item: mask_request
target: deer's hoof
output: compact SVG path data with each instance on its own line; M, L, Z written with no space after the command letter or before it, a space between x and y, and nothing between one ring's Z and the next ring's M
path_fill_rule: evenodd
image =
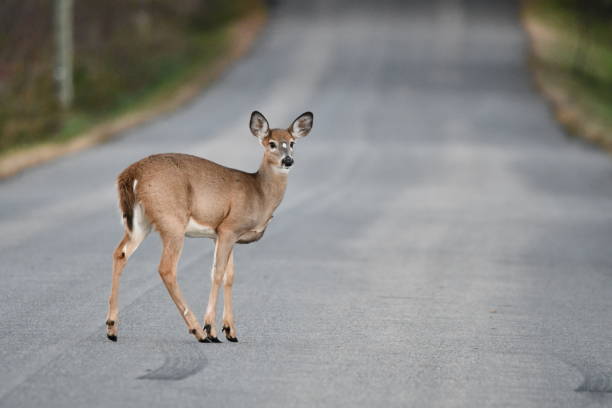
M210 342L207 336L202 337L200 338L197 333L197 331L196 329L193 329L189 330L189 333L194 335L199 342L204 343L208 343Z
M224 326L222 330L226 335L226 339L231 342L238 342L238 340L236 337L232 337L230 334L230 327L226 326Z
M107 338L112 341L115 342L117 342L117 336L112 334L107 334Z
M216 336L212 336L211 333L211 331L212 329L210 324L206 324L203 328L207 335L207 339L212 343L221 343L221 342Z

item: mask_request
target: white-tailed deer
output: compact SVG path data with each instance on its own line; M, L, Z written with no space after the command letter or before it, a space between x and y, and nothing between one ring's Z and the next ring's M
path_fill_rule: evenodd
M238 342L232 307L232 287L234 278L233 247L235 243L250 243L260 239L284 195L289 170L293 163L294 140L305 136L310 132L313 121L313 113L307 112L299 116L288 129L270 129L266 118L256 111L251 114L250 129L264 148L263 159L257 172L249 173L225 167L199 157L183 154L158 154L143 159L126 168L117 178L120 209L123 215L125 234L113 254L112 286L106 323L108 339L117 341L118 325L118 293L120 276L129 258L154 227L159 232L163 245L159 273L170 295L192 334L201 342L218 342L216 326L216 306L219 288L224 283L223 331L230 342ZM211 288L203 328L184 300L176 280L177 266L185 236L211 238L215 240L214 258L211 276Z

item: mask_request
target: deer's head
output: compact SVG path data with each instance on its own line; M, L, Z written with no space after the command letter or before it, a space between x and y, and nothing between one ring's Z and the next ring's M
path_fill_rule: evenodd
M277 171L287 173L294 163L293 155L294 145L296 140L307 135L311 130L313 122L313 114L310 112L306 112L301 115L286 129L270 129L267 119L259 111L254 111L251 116L250 123L250 129L253 135L257 137L265 150L264 155L264 160Z

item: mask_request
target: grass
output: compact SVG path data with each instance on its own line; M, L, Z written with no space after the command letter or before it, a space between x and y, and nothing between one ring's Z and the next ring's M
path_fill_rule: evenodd
M22 141L0 149L0 156L4 156L42 144L59 144L67 142L82 134L95 126L108 120L136 110L144 109L166 99L173 94L182 86L198 75L214 61L226 55L228 51L228 33L227 27L219 27L212 31L193 35L189 42L195 46L190 56L172 56L156 62L156 73L152 75L152 80L149 85L134 92L126 92L119 94L113 104L108 108L97 110L76 108L63 114L61 127L55 131L42 135L38 139Z
M0 65L0 178L6 177L22 169L70 152L92 146L132 127L178 107L198 94L203 87L222 72L228 65L247 50L265 19L264 0L202 0L195 2L174 2L166 0L152 2L113 0L102 2L87 0L74 3L74 100L70 109L64 110L59 106L53 75L53 26L47 22L52 6L44 1L25 5L18 0L11 0L12 10L29 10L33 13L19 13L19 20L0 33L0 43L4 44L6 60ZM0 11L0 21L11 22L14 16Z
M532 50L531 62L539 86L551 102L557 117L571 133L582 136L612 151L612 41L612 27L609 23L610 19L610 10L606 9L596 10L593 5L598 2L588 3L575 1L543 0L524 1L524 21L531 40Z

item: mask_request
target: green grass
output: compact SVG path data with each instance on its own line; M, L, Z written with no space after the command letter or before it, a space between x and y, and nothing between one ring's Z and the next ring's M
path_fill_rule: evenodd
M105 121L155 104L167 98L183 85L200 73L212 62L224 55L228 49L228 37L226 27L217 27L214 31L192 35L189 41L195 49L189 56L180 55L163 58L155 62L155 71L149 84L135 91L128 90L117 95L112 105L101 109L80 109L76 108L63 114L61 126L56 131L50 132L41 137L12 144L0 149L0 156L44 143L65 143L82 134L93 127Z
M153 84L137 92L123 94L109 114L114 115L120 114L137 106L156 101L172 93L188 79L196 75L211 62L225 54L228 46L227 29L219 28L212 32L193 36L191 41L198 46L194 56L189 58L167 58L156 62L157 70Z
M611 18L612 7L608 8L605 2L582 2L575 0L535 0L525 2L525 15L538 29L532 31L533 56L534 66L542 80L544 86L564 95L564 104L580 113L580 120L584 125L571 130L579 132L588 125L594 125L603 129L603 137L612 141L612 29ZM599 3L603 4L599 10L595 5Z
M210 0L180 4L167 0L149 3L134 1L124 3L120 0L105 2L84 0L75 6L74 100L70 109L62 111L57 100L53 74L53 46L49 27L43 25L37 32L40 40L34 45L21 41L18 32L9 32L6 38L0 37L6 45L14 48L13 59L6 61L4 66L9 74L0 79L0 157L41 145L65 143L79 137L98 125L122 118L138 122L159 109L167 109L179 102L177 91L184 90L189 94L204 82L234 50L234 26L237 20L255 11L262 11L264 7L261 0ZM26 16L28 21L48 14L50 9L45 2L36 5L36 14ZM142 116L129 116L135 112Z

